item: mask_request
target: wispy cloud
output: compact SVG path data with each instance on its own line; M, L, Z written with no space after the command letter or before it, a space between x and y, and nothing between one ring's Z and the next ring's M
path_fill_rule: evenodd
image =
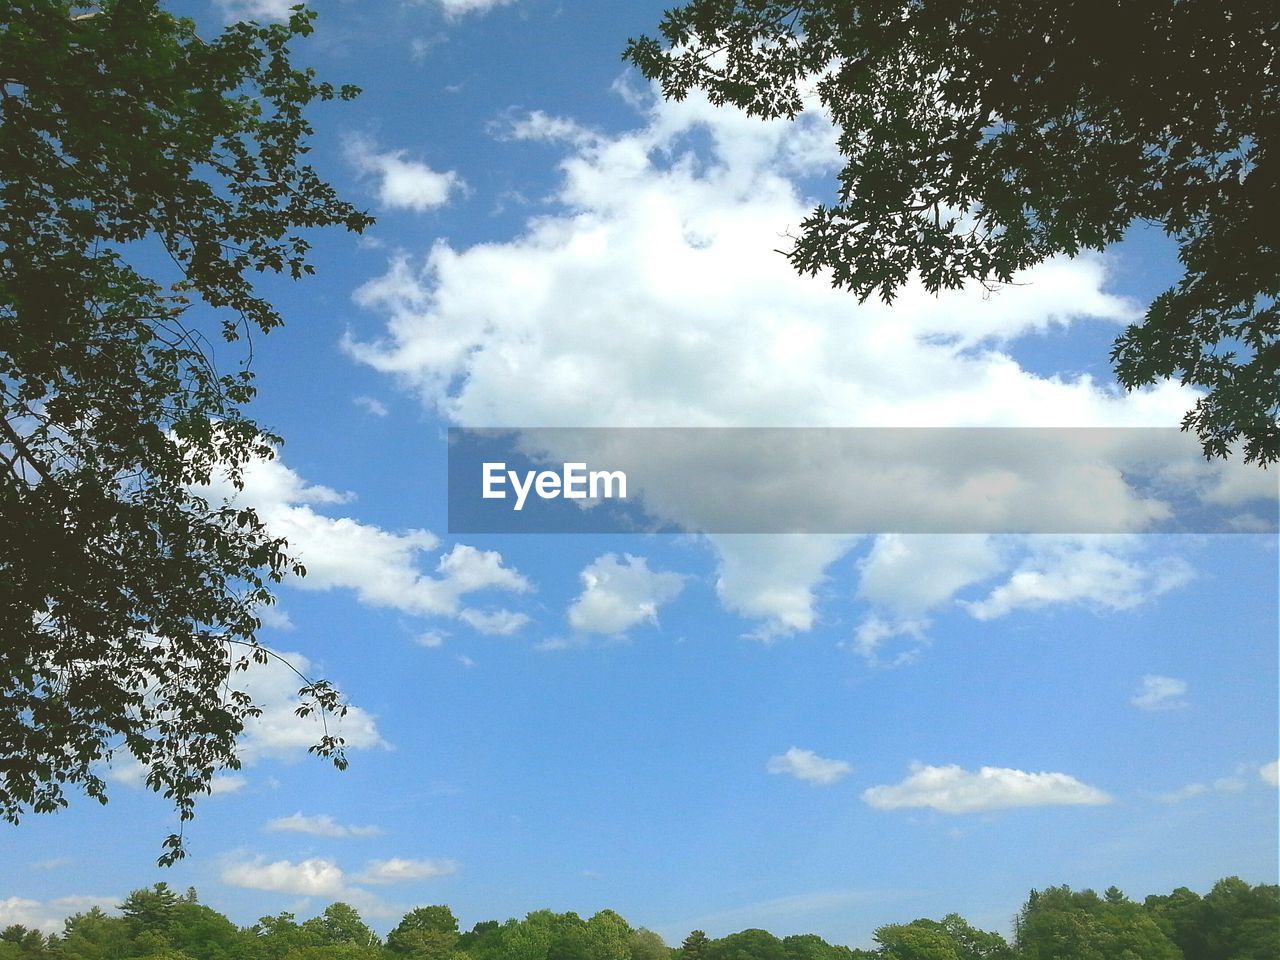
M1276 760L1260 767L1258 773L1262 780L1272 786L1280 786L1280 760Z
M288 19L291 14L291 8L302 0L216 0L217 5L221 8L228 21L248 20L267 21L283 21Z
M1197 797L1213 793L1239 793L1246 788L1245 782L1237 777L1226 777L1215 780L1212 784L1200 783L1191 783L1177 789L1156 795L1158 802L1169 804L1179 803Z
M483 13L494 8L509 5L517 0L435 0L448 18L454 19L471 14Z
M1189 690L1188 682L1180 679L1160 675L1150 674L1143 677L1139 688L1130 701L1137 708L1146 711L1155 711L1179 708L1188 705L1183 698Z
M785 753L770 758L766 766L767 773L788 775L815 785L831 785L849 775L853 770L852 765L846 761L824 758L812 751L791 746Z
M293 815L272 820L263 827L269 832L295 832L337 839L350 838L364 838L378 836L383 833L382 829L374 825L359 826L343 824L326 814L307 816L299 812Z
M391 884L452 875L457 873L461 867L453 860L420 860L397 858L384 860L375 860L368 863L363 871L354 878L358 882L373 884Z
M364 395L360 395L353 398L354 405L364 410L374 416L381 418L388 416L389 412L388 408L380 401L374 398Z

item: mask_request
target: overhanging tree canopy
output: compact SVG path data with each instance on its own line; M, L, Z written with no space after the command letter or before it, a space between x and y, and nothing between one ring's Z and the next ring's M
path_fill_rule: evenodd
M195 489L221 475L236 483L246 461L271 455L276 441L241 412L254 393L246 356L219 370L205 332L230 343L281 324L280 314L253 291L253 272L311 273L303 229L335 224L360 231L372 220L340 199L301 159L311 129L302 111L311 101L352 98L355 88L337 89L290 64L289 41L311 33L313 15L298 7L286 25L235 24L207 42L152 0L9 0L0 19L0 614L0 815L9 820L65 806L68 783L106 802L99 761L132 754L145 768L148 785L172 799L183 822L217 769L238 766L235 740L256 708L234 684L235 670L267 655L254 639L271 584L298 567L250 509L202 498ZM335 691L322 681L303 688L304 709L341 710ZM146 276L135 264L162 259L174 265L171 284ZM326 735L313 749L343 764L340 739ZM162 863L183 855L181 833L168 837Z
M1280 108L1277 61L1280 21L1270 0L1095 0L1049 4L928 0L694 0L663 18L661 37L632 40L623 55L677 100L699 87L717 104L733 104L761 117L795 117L810 81L837 127L844 162L835 203L812 211L788 257L801 273L830 272L831 281L864 299L876 293L887 300L916 272L931 292L970 281L1009 282L1016 272L1057 253L1072 254L1118 241L1133 222L1159 223L1177 241L1184 275L1117 339L1112 357L1119 382L1131 389L1173 376L1206 391L1182 424L1198 433L1207 456L1225 456L1239 442L1247 462L1280 460L1280 227L1280 189L1274 143Z

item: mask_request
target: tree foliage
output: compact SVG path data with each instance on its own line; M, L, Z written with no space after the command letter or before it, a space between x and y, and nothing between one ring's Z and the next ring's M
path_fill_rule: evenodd
M1123 897L1116 888L1110 888L1102 898L1092 890L1078 891L1063 886L1032 892L1017 921L1017 944L1020 957L1033 960L1179 960L1182 954L1147 910Z
M828 271L834 285L888 300L916 273L931 292L970 281L1012 282L1017 272L1059 252L1071 255L1118 241L1133 222L1157 223L1176 240L1184 273L1116 342L1112 357L1119 382L1131 389L1173 376L1207 391L1183 421L1198 433L1207 455L1226 455L1241 440L1246 461L1272 462L1280 458L1280 233L1275 226L1280 192L1273 133L1280 102L1276 63L1280 24L1270 0L1227 0L1212 4L1156 0L1101 0L1048 4L924 0L695 0L666 14L657 38L631 40L624 55L674 99L702 88L714 104L732 104L760 117L796 117L811 86L838 129L843 166L835 202L812 211L788 257L803 274Z
M235 23L214 39L201 39L191 21L166 14L156 0L8 0L0 26L0 537L0 815L9 820L66 806L68 784L105 803L101 763L131 756L144 766L147 785L171 799L184 823L217 769L237 767L236 738L256 708L229 678L266 654L254 638L273 583L301 569L250 510L198 491L219 477L237 486L246 461L272 456L277 441L242 413L253 392L248 350L229 368L215 365L213 341L232 343L279 326L282 317L253 290L253 273L308 274L306 229L338 224L359 232L371 219L339 199L302 159L312 129L302 113L310 102L354 97L291 65L289 43L312 32L312 15L297 7L287 24ZM333 688L322 682L303 687L304 710L340 710ZM325 736L314 749L343 765L340 739ZM166 840L163 864L183 855L181 830Z
M0 960L125 960L148 957L170 960L388 960L408 956L433 956L444 938L454 937L450 960L605 960L651 960L659 956L683 957L691 942L712 954L742 960L1029 960L1274 960L1274 937L1280 933L1280 886L1249 884L1233 877L1220 881L1204 898L1184 888L1135 904L1113 888L1103 896L1062 886L1032 892L1017 919L1017 935L1012 945L998 934L976 929L958 914L879 927L875 932L876 950L852 949L807 933L780 938L757 927L713 939L696 930L673 952L650 930L632 927L616 912L604 909L585 921L577 913L537 910L520 919L481 922L460 936L451 908L440 905L410 909L382 944L351 905L337 902L301 924L289 912L265 918L242 930L193 896L177 899L163 884L131 893L119 906L125 916L113 917L96 908L68 919L61 939L16 925L0 930ZM1208 952L1183 951L1182 943L1213 944ZM1167 939L1164 933L1175 913L1176 936ZM426 954L414 952L425 943Z

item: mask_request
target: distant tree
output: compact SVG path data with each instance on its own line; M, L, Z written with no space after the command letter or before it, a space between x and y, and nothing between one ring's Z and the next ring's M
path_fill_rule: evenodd
M886 960L961 960L961 955L954 941L935 924L927 921L916 921L909 924L889 925L878 928L873 936L880 949L878 954Z
M210 340L233 342L281 325L281 314L255 292L251 277L260 272L310 273L306 229L334 225L360 231L372 220L340 199L302 160L312 130L302 112L311 102L354 97L291 65L289 43L312 32L313 14L298 6L285 24L236 23L210 40L151 0L8 0L0 24L0 687L0 815L9 821L66 806L68 784L105 803L102 762L131 757L145 768L145 784L172 800L184 825L218 769L238 767L236 740L255 708L233 673L267 654L255 640L272 582L302 570L251 509L203 497L197 490L217 475L238 484L246 462L272 456L278 438L260 429L241 409L254 392L247 350L230 369L215 364ZM337 695L327 684L302 681L304 709L341 710ZM314 748L343 766L342 741L326 733ZM182 828L165 841L162 864L183 856Z
M236 926L222 914L206 905L200 904L189 896L195 891L189 890L188 895L179 900L172 910L168 939L173 948L197 960L241 960L242 952L246 937Z
M96 906L87 911L75 914L66 919L58 947L58 955L67 960L115 960L133 955L134 946L127 921L123 918L109 916Z
M1200 915L1203 940L1206 944L1208 960L1274 960L1280 956L1280 886L1274 884L1252 886L1237 877L1228 877L1218 881L1202 901L1203 910Z
M39 960L47 955L48 940L40 930L26 927L20 924L10 924L0 931L0 960Z
M475 923L471 930L460 935L458 943L458 951L469 952L474 947L482 949L481 945L487 940L498 934L501 924L497 921L492 920Z
M1182 960L1181 952L1143 906L1125 900L1120 902L1104 900L1091 890L1076 892L1063 885L1040 892L1033 891L1018 917L1016 943L1021 960L1176 960Z
M782 941L788 960L852 960L854 954L848 946L834 945L813 934L786 936Z
M283 912L274 916L265 916L245 931L247 944L246 949L255 960L281 960L293 953L319 944L316 934L297 923L293 913Z
M1089 0L1042 4L997 0L797 0L693 0L667 12L659 28L666 45L649 36L630 41L624 55L675 100L701 88L715 104L733 104L758 117L793 117L803 108L802 91L811 84L838 130L843 166L834 203L813 210L786 256L802 274L829 273L832 284L888 301L916 273L931 292L966 282L1002 283L1053 254L1105 248L1136 222L1158 224L1177 242L1183 273L1116 342L1112 355L1118 381L1131 389L1172 377L1207 391L1183 421L1199 435L1206 455L1223 456L1240 440L1246 462L1280 460L1280 235L1274 227L1280 192L1273 124L1280 107L1274 64L1280 29L1273 0L1190 3L1173 0Z
M765 930L754 928L750 928L711 942L707 950L707 960L786 960L786 950L781 940Z
M629 944L629 954L630 960L671 960L672 951L667 946L660 935L651 930L644 928L639 928L632 931Z
M399 924L389 934L386 941L386 948L393 953L424 960L448 960L456 948L459 938L457 920L449 907L443 904L416 908L404 916Z
M625 919L615 911L608 909L597 912L586 920L588 960L629 960L633 931Z
M320 916L305 921L302 925L304 929L314 933L322 944L353 944L363 947L374 947L380 945L380 939L374 931L366 925L355 908L346 903L336 902L327 906Z
M1185 960L1210 960L1209 946L1206 937L1205 913L1202 898L1196 893L1185 887L1179 887L1169 894L1148 896L1144 901L1144 907L1165 933L1179 948Z
M703 930L693 930L684 940L680 948L683 960L704 960L710 940Z
M132 936L137 937L144 933L158 935L166 943L173 921L176 908L180 901L177 894L163 881L150 887L132 891L118 907L128 925Z

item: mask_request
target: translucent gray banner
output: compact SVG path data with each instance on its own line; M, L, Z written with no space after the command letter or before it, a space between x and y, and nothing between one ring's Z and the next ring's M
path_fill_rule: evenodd
M1280 526L1280 490L1276 472L1234 461L1206 461L1195 438L1172 428L555 428L466 430L449 430L449 532L454 533L589 533L656 532L867 534L876 533L1007 533L1096 534L1148 532L1213 533L1275 533Z

